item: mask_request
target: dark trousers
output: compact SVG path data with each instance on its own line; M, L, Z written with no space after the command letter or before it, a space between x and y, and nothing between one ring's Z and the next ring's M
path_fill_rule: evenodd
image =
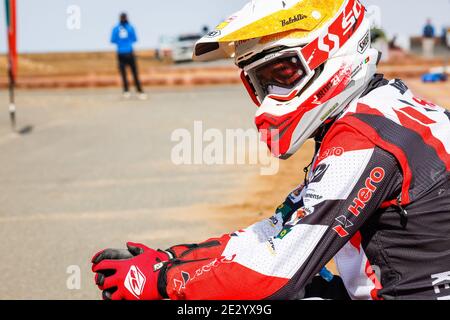
M129 85L126 71L126 67L129 66L132 72L133 77L136 88L138 92L143 92L139 78L138 74L138 70L135 56L132 52L128 54L118 54L119 68L122 79L124 92L128 92L129 90Z

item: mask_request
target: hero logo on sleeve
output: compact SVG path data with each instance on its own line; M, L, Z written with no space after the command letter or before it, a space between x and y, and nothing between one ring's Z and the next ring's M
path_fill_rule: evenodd
M124 282L124 285L128 290L131 293L137 298L139 299L139 298L143 292L144 286L145 286L146 278L142 272L141 272L137 266L132 265L129 270Z
M375 167L371 172L369 176L365 181L365 186L357 191L357 195L348 209L352 214L353 216L358 217L367 204L372 198L374 193L378 189L378 184L382 182L385 176L385 170L380 167ZM349 229L354 226L354 223L350 221L350 219L343 215L342 215L335 219L337 221L337 225L334 226L333 229L342 239L350 235Z
M380 167L376 167L371 171L370 175L365 182L365 186L358 191L357 195L353 201L352 205L350 205L348 209L354 216L358 217L361 212L366 206L366 205L372 198L374 193L378 188L377 184L381 183L385 176L385 170Z

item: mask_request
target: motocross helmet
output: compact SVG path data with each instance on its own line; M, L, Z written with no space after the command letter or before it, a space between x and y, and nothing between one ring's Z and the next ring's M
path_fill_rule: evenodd
M370 47L370 22L363 5L357 0L254 0L220 24L211 32L198 41L194 50L194 59L200 61L234 58L236 65L242 70L241 78L253 101L258 107L255 118L256 125L274 156L285 159L294 154L328 120L337 116L356 98L362 93L375 73L379 57L378 51Z

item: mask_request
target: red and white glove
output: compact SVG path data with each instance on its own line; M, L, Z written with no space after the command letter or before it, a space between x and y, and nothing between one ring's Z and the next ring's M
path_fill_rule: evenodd
M166 252L158 251L137 243L127 242L127 249L108 249L98 252L92 259L92 271L96 273L95 280L96 284L102 292L103 299L108 300L159 300L163 299L158 290L158 276L163 262L168 261L170 257Z

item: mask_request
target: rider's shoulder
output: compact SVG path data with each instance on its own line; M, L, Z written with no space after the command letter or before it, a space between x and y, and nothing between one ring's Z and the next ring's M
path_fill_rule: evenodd
M363 93L358 98L351 102L341 117L356 113L370 113L374 114L378 112L387 116L395 112L396 109L406 106L414 106L419 103L423 104L424 100L417 98L408 86L406 82L400 79L393 79L389 80L382 78L383 79L371 83Z
M383 78L382 80L368 87L366 91L357 99L357 103L362 103L370 106L385 105L389 106L393 104L397 104L400 99L411 99L413 95L409 87L403 80L399 79L393 79L389 80Z

